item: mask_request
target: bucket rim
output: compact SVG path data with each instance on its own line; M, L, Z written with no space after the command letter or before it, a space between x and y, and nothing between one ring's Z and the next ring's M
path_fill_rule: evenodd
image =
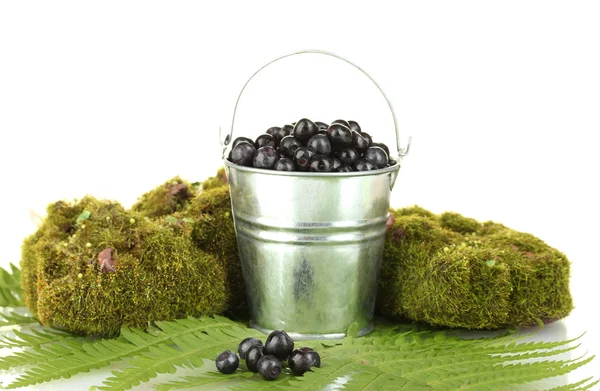
M400 170L400 162L398 162L394 165L386 168L369 171L338 172L327 172L323 173L315 172L291 171L280 171L254 168L254 167L241 166L233 163L223 158L223 162L225 166L241 171L246 172L268 175L281 176L306 177L306 178L323 177L331 178L336 177L356 177L380 175L389 173Z

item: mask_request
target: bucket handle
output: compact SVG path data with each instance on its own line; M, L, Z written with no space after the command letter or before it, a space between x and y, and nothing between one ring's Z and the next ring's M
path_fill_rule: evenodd
M412 137L408 137L406 148L401 148L399 130L397 119L392 105L389 99L379 84L364 70L349 60L331 52L320 50L313 49L309 50L304 50L286 54L272 60L257 70L245 83L240 92L236 101L232 118L230 133L223 139L222 130L220 126L219 131L219 140L223 150L222 157L224 160L227 147L232 140L235 121L237 109L242 95L246 87L255 76L265 68L273 63L288 57L303 54L320 54L333 57L348 63L368 77L375 85L383 96L391 112L394 124L396 137L396 144L399 160L400 160L409 153Z

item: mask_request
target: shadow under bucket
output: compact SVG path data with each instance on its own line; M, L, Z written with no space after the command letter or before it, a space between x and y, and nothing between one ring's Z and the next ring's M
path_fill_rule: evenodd
M297 339L327 339L342 338L353 321L358 323L361 335L369 333L371 329L392 188L398 173L399 165L376 171L341 173L310 173L269 171L239 166L225 161L230 188L232 208L239 251L251 315L251 326L265 332L281 328Z

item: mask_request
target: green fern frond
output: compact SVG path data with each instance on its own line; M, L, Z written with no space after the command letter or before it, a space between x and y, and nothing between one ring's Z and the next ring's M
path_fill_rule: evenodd
M29 316L20 315L13 312L9 314L0 314L0 327L20 325L29 324L39 322L36 318Z
M6 270L0 267L0 307L18 307L23 306L22 295L20 284L20 269L11 263L10 266L12 273L10 273Z
M599 380L593 381L593 377L590 377L585 379L578 382L562 386L555 387L550 389L544 391L586 391L591 389L591 388L599 383Z

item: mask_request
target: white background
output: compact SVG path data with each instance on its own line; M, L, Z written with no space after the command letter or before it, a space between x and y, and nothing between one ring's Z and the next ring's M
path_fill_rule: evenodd
M600 3L591 1L407 2L298 2L1 2L0 7L0 267L19 260L21 239L36 229L31 217L44 212L45 205L60 198L79 198L87 193L132 204L137 196L177 174L192 180L203 180L221 166L217 127L228 128L237 94L248 77L264 63L279 55L305 48L325 49L346 56L370 72L386 91L395 107L403 144L411 134L414 145L400 172L393 199L393 207L417 204L436 212L451 210L482 220L491 219L538 236L567 255L572 263L572 290L577 308L568 319L543 331L544 339L571 337L588 330L582 344L591 353L600 353L600 330L596 321L600 243L599 171L600 91ZM266 129L305 117L328 122L339 117L358 120L375 138L392 144L391 117L375 88L346 64L306 55L278 63L250 84L241 102L237 133L254 137ZM571 379L600 374L598 361L573 375ZM65 387L84 384L71 380Z

